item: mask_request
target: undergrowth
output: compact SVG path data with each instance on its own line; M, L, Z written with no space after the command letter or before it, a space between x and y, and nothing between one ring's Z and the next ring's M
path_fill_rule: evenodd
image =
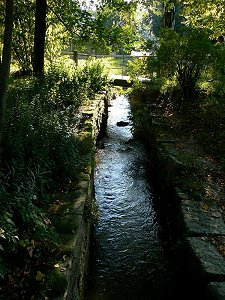
M179 185L196 197L196 199L205 194L205 188L203 183L208 177L210 172L215 175L215 171L210 164L207 171L203 170L202 161L198 157L203 157L219 166L216 177L221 176L225 170L225 148L224 144L225 134L225 116L224 112L225 104L225 96L221 89L217 90L216 88L208 90L206 88L199 90L199 96L194 103L183 103L183 106L174 104L179 100L180 93L174 89L172 92L173 97L168 97L168 93L161 93L159 84L152 81L149 85L138 85L133 88L130 93L130 100L135 133L140 137L144 137L145 141L154 132L153 127L156 128L156 136L160 135L160 128L152 126L152 121L157 121L163 126L160 116L170 124L162 129L167 139L170 132L177 143L177 154L182 163L187 167L187 174L179 178ZM191 160L188 154L192 146L190 145L194 140L196 152Z
M89 61L83 68L66 70L62 65L52 66L42 78L11 78L7 102L7 107L3 137L3 141L0 156L0 178L1 182L0 191L1 206L0 225L0 278L2 282L1 286L6 282L10 283L13 289L17 289L18 297L22 300L28 277L37 283L35 266L40 263L44 253L51 256L52 252L57 246L57 234L46 213L46 208L50 203L49 192L57 190L62 190L64 186L71 182L75 182L86 162L86 153L81 140L77 133L77 126L79 122L79 116L78 111L81 104L92 97L107 85L107 77L103 73L102 65L94 61ZM34 270L29 269L30 261L33 261Z

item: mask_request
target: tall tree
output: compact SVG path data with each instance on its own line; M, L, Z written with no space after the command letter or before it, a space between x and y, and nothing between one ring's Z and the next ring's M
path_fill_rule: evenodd
M102 1L102 4L98 6L95 19L95 28L93 37L92 44L101 50L104 50L109 52L117 50L122 49L126 51L130 51L135 45L138 39L138 30L137 25L138 21L136 17L137 17L137 3L134 1L127 2L123 0L109 0L105 1Z
M172 28L174 27L175 11L175 2L177 1L171 0L166 0L168 1L163 1L163 10L164 8L163 17L163 27L166 28Z
M44 59L45 47L46 27L46 22L47 4L46 0L36 0L35 22L34 46L34 48L33 71L35 76L40 76L43 74L44 70Z
M5 115L6 100L8 87L9 75L10 71L11 55L12 42L13 20L13 0L6 0L6 4L5 11L6 11L5 18L5 24L4 35L3 48L2 57L0 65L0 141L1 143L3 127Z

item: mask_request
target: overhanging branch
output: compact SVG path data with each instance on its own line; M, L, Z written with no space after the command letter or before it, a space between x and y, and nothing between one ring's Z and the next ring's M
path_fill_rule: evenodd
M55 12L53 8L48 5L47 4L47 8L50 9L50 10L63 25L66 29L68 31L72 34L77 36L78 38L79 36L79 35L68 27L68 26L64 21L59 15L57 12Z

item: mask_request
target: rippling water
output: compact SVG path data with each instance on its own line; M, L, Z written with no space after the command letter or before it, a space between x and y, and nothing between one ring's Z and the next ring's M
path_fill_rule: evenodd
M99 219L95 229L95 254L91 271L87 300L144 300L169 299L170 272L168 262L163 250L163 246L160 237L160 229L153 203L154 197L146 175L146 169L148 165L146 151L143 145L133 140L132 133L132 125L129 119L129 102L126 96L120 96L113 100L109 112L107 135L102 141L102 149L98 149L95 175L95 191L96 199L99 210ZM121 121L128 122L127 126L121 127L116 124Z

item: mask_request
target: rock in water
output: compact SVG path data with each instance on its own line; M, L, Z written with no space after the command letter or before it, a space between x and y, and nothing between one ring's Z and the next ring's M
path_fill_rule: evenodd
M119 121L118 123L117 121L117 126L124 127L130 124L128 123L130 122L123 121Z

